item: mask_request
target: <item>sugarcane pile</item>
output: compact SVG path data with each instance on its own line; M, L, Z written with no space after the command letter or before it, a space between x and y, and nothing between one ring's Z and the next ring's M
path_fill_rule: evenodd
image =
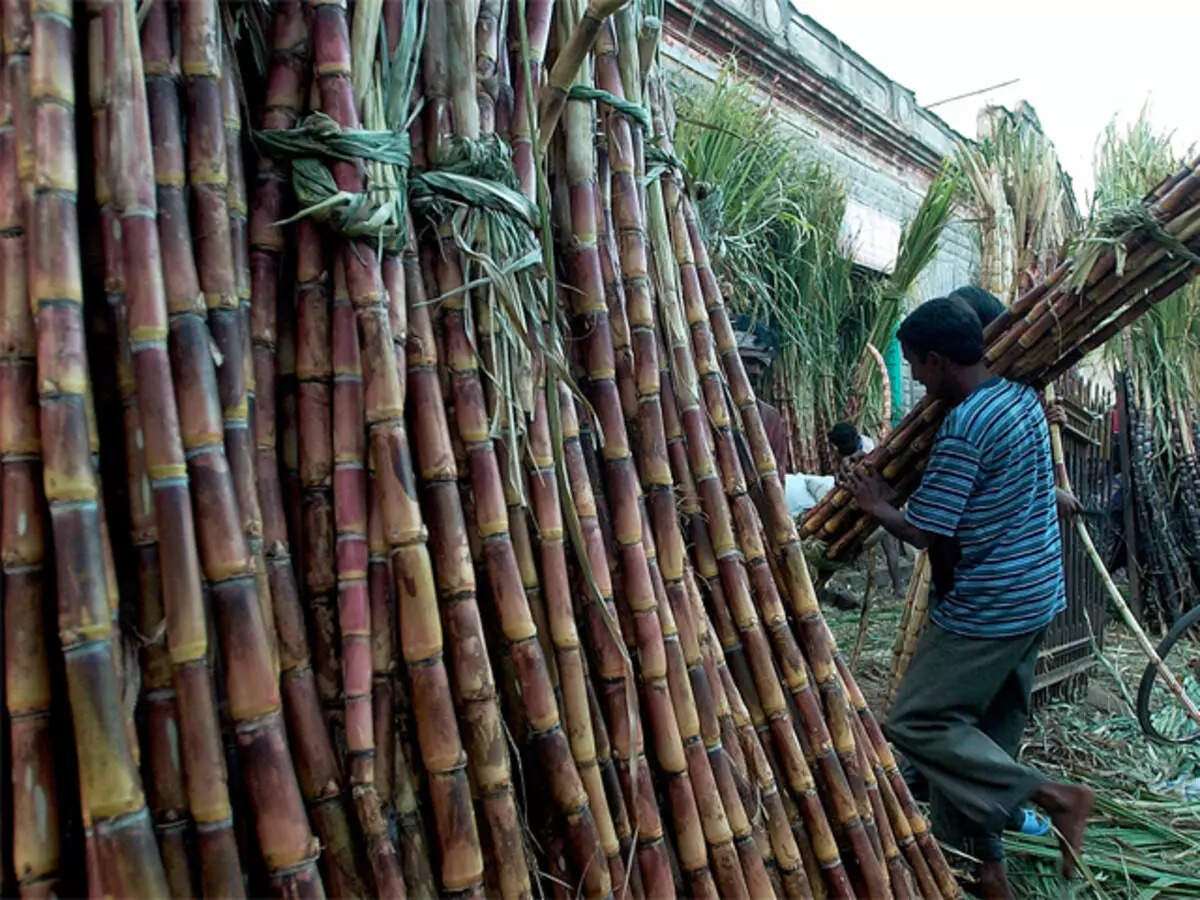
M1186 409L1173 395L1153 396L1147 379L1137 386L1130 372L1122 372L1118 382L1126 400L1130 473L1129 500L1133 507L1136 560L1152 601L1144 611L1149 623L1166 629L1195 603L1196 585L1200 583L1200 513L1192 504L1200 502L1200 461L1196 454L1197 440L1195 410ZM1114 567L1129 563L1123 539L1110 559Z
M0 121L0 454L6 691L3 873L22 894L382 896L470 895L956 897L960 892L821 616L775 465L670 139L673 111L657 61L657 22L618 2L491 0L236 3L4 0Z
M1140 202L1114 208L1081 240L1077 254L1058 265L1041 283L1027 291L985 330L985 357L994 373L1039 387L1046 385L1200 273L1200 156L1164 180ZM903 501L918 485L925 460L945 411L941 403L924 398L864 463L878 469ZM800 529L803 535L820 541L829 560L850 557L875 527L873 519L859 511L845 490L834 490L806 515Z

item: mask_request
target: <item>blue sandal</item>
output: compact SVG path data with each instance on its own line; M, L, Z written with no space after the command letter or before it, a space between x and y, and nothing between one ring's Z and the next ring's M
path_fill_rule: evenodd
M1021 810L1023 817L1020 827L1016 829L1019 833L1030 836L1040 837L1049 833L1051 829L1050 821L1031 809L1025 808Z

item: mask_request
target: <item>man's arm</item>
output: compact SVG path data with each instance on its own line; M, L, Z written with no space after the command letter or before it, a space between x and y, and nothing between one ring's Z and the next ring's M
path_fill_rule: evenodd
M888 531L916 547L932 552L950 547L949 557L956 557L954 539L962 513L979 477L979 453L973 444L953 435L942 435L936 440L919 487L910 498L905 512L899 511L896 495L877 472L859 469L846 481L859 506L879 520Z
M928 548L934 535L913 525L906 520L902 511L894 505L894 492L878 472L863 467L850 472L846 479L846 486L851 492L860 508L877 519L886 530L900 539L920 549Z

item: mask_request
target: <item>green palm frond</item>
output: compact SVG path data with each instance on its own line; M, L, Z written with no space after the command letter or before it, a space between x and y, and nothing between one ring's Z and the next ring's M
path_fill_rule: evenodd
M713 83L678 80L674 87L677 100L676 149L694 184L700 220L718 272L726 284L733 310L772 327L779 337L780 353L772 364L771 381L776 394L789 396L798 409L819 410L827 419L843 415L850 390L850 377L875 321L879 299L877 287L856 277L854 263L841 232L847 197L842 182L813 153L802 135L759 99L758 84L741 77L731 62Z

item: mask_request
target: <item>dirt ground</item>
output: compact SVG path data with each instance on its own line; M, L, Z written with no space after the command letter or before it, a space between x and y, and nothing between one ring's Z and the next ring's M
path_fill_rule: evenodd
M866 633L859 659L850 662L860 624L862 599L867 585L867 564L863 556L853 566L840 570L826 583L825 592L853 602L854 608L842 610L825 598L822 609L844 658L851 663L852 669L870 707L881 714L885 707L893 644L897 634L908 582L916 554L910 549L900 557L900 579L899 594L894 593L882 552L878 550L872 554L874 567Z

